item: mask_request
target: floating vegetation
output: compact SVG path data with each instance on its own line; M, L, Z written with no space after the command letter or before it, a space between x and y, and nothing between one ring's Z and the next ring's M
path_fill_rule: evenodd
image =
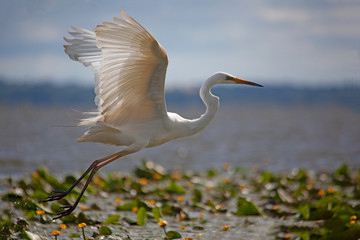
M249 239L256 239L267 236L277 239L360 239L360 170L351 170L345 165L341 166L333 172L314 172L302 169L292 171L286 174L277 174L265 171L249 172L226 164L222 170L210 170L202 172L183 171L177 168L171 172L152 162L146 161L131 174L116 172L97 175L82 199L78 208L74 213L57 220L52 219L62 206L74 201L79 193L79 189L75 188L68 197L52 203L40 203L53 190L65 190L76 180L76 176L69 175L58 179L53 176L44 168L38 169L29 177L21 179L1 179L1 185L7 190L2 192L0 206L0 239L105 239L199 239L232 239L237 236Z

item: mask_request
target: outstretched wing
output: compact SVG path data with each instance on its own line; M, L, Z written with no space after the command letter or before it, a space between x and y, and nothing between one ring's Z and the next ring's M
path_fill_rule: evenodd
M100 25L95 28L95 33L81 29L73 28L78 31L75 33L69 32L78 39L64 39L72 44L64 47L71 58L77 60L85 65L90 65L94 67L95 71L96 82L95 91L97 95L95 101L98 106L98 115L90 120L82 122L85 124L92 124L100 120L111 126L117 127L129 122L135 123L167 115L164 94L164 82L168 62L166 53L160 45L148 31L127 14L121 10L122 19L118 18L114 18L114 22L106 22ZM94 39L96 42L96 48L94 48Z

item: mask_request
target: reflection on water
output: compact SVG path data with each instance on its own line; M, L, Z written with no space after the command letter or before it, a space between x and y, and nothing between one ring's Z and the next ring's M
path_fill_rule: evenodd
M146 149L117 161L111 164L111 170L128 170L139 164L143 158L151 159L167 168L172 168L176 165L186 169L196 169L219 168L226 162L239 166L250 168L256 165L262 168L276 171L287 170L295 168L322 169L333 169L345 162L353 167L360 167L360 112L338 107L316 107L312 108L298 107L260 107L255 105L251 107L222 107L213 121L203 132L191 137L177 140L152 149ZM0 175L14 175L28 173L35 169L40 165L45 165L52 170L59 173L86 169L93 160L118 151L119 147L110 146L94 143L78 143L73 141L83 133L84 128L68 127L55 127L55 125L72 125L76 122L70 117L74 113L69 109L47 109L31 107L2 107L0 109L0 124L1 128L0 149ZM186 117L198 117L205 109L192 109L191 114L185 109L170 109L178 112Z

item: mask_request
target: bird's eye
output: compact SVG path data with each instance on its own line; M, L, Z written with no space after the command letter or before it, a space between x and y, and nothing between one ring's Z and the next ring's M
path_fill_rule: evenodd
M233 80L234 78L230 76L225 76L225 80Z

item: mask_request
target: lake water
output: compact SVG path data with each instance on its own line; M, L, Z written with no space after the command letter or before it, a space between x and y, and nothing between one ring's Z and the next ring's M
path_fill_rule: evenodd
M330 106L318 106L314 107L296 106L279 107L273 106L248 105L239 107L221 107L216 117L204 131L194 136L176 140L155 148L146 149L112 163L105 170L116 170L127 171L142 163L142 159L149 159L169 169L179 165L184 169L198 170L212 168L220 168L226 162L249 169L255 166L264 169L275 171L290 170L294 168L304 168L318 170L326 169L331 170L345 163L352 167L360 168L360 112L342 107ZM110 146L94 143L79 143L75 142L85 129L74 127L58 127L54 125L72 125L76 123L71 116L77 114L69 108L43 108L27 106L8 107L0 106L0 176L28 174L41 165L45 165L55 173L83 171L90 165L92 161L120 150L119 147ZM178 108L174 107L169 111L176 111L186 117L198 117L205 109L195 107L185 108Z

